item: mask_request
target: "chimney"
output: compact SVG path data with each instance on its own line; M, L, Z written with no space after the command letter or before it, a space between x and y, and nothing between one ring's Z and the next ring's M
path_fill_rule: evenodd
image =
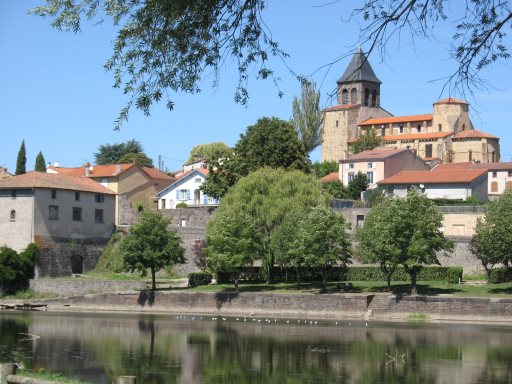
M115 167L115 173L117 174L121 172L121 166L120 164L116 164Z
M88 177L90 176L90 170L88 165L87 167L87 163L85 167L84 165L85 176Z

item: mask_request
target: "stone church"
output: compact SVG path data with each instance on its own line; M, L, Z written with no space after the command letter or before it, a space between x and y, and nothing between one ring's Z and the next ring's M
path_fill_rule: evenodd
M484 163L499 162L500 158L499 138L490 134L475 129L469 117L469 104L465 101L449 98L434 102L432 114L421 114L409 116L394 116L381 107L381 82L375 74L364 52L361 49L354 55L342 76L337 82L337 90L338 104L324 110L324 119L322 153L322 161L339 161L351 154L351 144L361 135L372 129L381 138L383 147L409 148L424 160L432 165L439 163L453 163L475 161Z

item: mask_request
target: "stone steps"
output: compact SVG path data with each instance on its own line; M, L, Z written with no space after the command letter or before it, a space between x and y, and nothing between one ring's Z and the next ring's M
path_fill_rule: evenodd
M370 310L374 312L385 312L389 311L389 296L387 295L375 295L371 301L368 306L368 310Z

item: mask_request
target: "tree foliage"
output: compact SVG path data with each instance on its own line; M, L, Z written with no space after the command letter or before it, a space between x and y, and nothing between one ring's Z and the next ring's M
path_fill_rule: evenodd
M27 248L18 254L15 250L9 248L4 246L0 247L0 292L11 293L28 288L28 280L34 276L34 270L37 252L37 248L34 243L27 245Z
M141 167L147 167L152 168L154 167L152 159L148 157L145 153L128 153L124 155L116 162L118 163L125 164L129 164L133 163L136 164Z
M473 235L471 248L476 257L480 260L487 273L488 277L493 267L498 264L502 264L508 266L512 264L512 190L507 190L498 200L489 202L484 219L478 219L475 228L475 234Z
M347 190L349 197L354 200L357 200L361 198L361 193L367 189L369 185L367 176L363 172L358 172L350 182L349 182Z
M43 155L41 151L40 151L37 156L36 158L35 165L35 171L40 172L46 172L46 163Z
M257 236L257 241L251 236L251 247L253 254L253 260L260 260L269 280L271 279L270 272L275 260L270 244L273 231L281 224L288 214L299 209L304 209L327 204L327 197L321 193L321 187L318 181L312 176L306 175L300 171L286 171L282 169L274 169L266 167L258 170L239 180L222 199L216 214L212 219L207 228L208 258L210 258L211 245L210 238L220 231L227 237L228 235L219 223L224 223L228 220L232 220L239 224L249 222L254 228L253 232L257 232L253 236ZM237 232L231 236L236 237ZM238 227L233 227L233 231Z
M337 161L333 160L331 161L316 162L311 165L312 170L318 178L321 178L331 173L340 171L339 170L339 164Z
M140 215L140 221L129 229L128 233L122 242L121 249L124 259L125 268L131 272L138 271L145 277L148 268L150 270L152 279L152 290L156 290L156 272L162 268L185 262L184 255L184 250L180 244L180 239L174 230L167 229L169 221L157 212L145 211Z
M296 240L291 243L291 248L290 253L297 256L303 263L306 267L322 269L323 291L326 292L326 284L330 269L334 266L339 265L344 266L351 262L351 241L346 231L349 227L343 216L337 214L332 210L324 206L319 206L311 209L298 223L298 227L296 235Z
M263 167L282 168L289 170L300 170L309 173L309 160L293 126L288 122L274 117L259 119L256 124L248 127L245 133L241 135L239 140L235 146L233 153L230 157L209 163L209 172L201 189L208 195L214 197L221 197L241 178Z
M303 80L301 84L301 98L294 97L292 107L292 122L297 132L299 138L308 154L322 143L323 125L323 113L320 107L320 92L316 90L316 83Z
M125 155L130 154L134 154L143 153L143 149L141 143L133 139L123 143L107 144L100 145L98 148L98 152L94 153L95 159L95 163L99 165L110 164L114 164L119 163L120 159Z
M196 145L191 149L187 163L190 163L202 160L213 161L217 161L221 159L224 159L230 156L232 152L231 148L223 142L212 142L212 143Z
M437 251L450 251L453 247L453 242L446 239L440 229L443 224L443 217L432 201L416 189L412 189L405 198L387 199L371 209L365 220L364 225L357 233L358 247L358 255L364 261L370 263L379 263L383 271L388 277L388 288L391 275L397 265L401 264L411 278L412 292L416 294L416 277L422 265L439 264L437 257Z
M351 152L355 154L361 152L365 150L371 150L378 147L382 144L382 138L377 135L375 129L367 130L359 136L356 139L350 146Z
M337 199L346 199L350 198L348 189L346 188L340 180L338 180L331 182L327 183L323 183L323 188L332 198Z
M21 144L20 148L18 152L17 159L15 175L19 175L27 173L26 172L26 151L24 139Z
M264 79L270 78L276 80L267 63L271 56L285 57L286 55L272 38L261 17L265 0L217 0L198 2L186 0L165 1L119 0L114 2L107 0L71 0L63 2L59 0L46 0L46 4L32 10L38 15L51 17L53 26L60 30L77 32L81 30L82 19L99 20L106 14L119 28L112 55L105 65L106 69L113 72L115 81L114 86L123 90L129 97L128 103L121 111L114 125L117 130L128 117L130 108L134 105L148 116L152 105L164 98L168 109L172 110L174 106L170 92L200 93L199 83L204 75L213 72L214 84L218 83L221 69L226 61L233 61L240 74L234 97L237 102L246 104L249 97L247 85L251 74L255 73L257 78Z

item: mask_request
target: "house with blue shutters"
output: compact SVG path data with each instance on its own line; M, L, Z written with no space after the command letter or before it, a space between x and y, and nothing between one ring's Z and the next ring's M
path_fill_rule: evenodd
M217 206L219 203L219 199L210 197L202 192L200 188L205 180L208 170L203 168L197 168L185 172L173 183L155 195L158 199L158 209L175 209L177 204L184 203L191 207L212 206Z

